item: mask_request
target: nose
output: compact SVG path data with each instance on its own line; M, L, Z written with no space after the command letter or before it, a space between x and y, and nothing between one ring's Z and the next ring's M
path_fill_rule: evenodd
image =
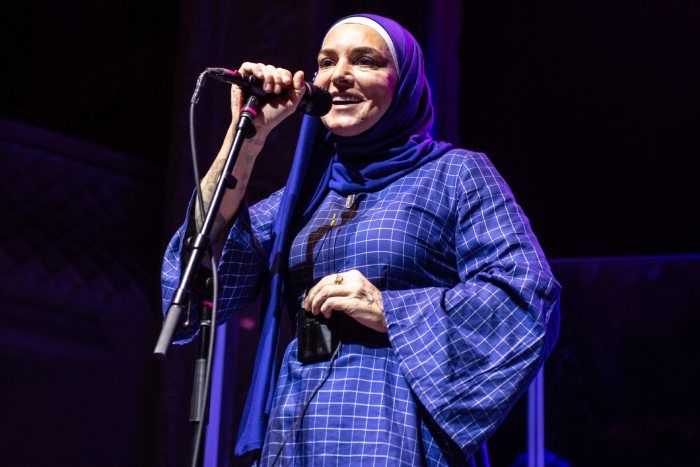
M331 76L331 80L333 84L337 87L341 87L350 85L354 82L354 78L351 65L348 60L342 59L337 62L335 67Z

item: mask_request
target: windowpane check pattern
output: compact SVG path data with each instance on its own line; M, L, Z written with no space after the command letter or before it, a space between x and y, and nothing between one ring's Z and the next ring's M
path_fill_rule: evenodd
M376 193L358 193L350 207L345 198L331 191L290 246L287 297L292 304L323 276L356 269L382 291L389 342L388 346L372 346L355 343L343 344L329 375L283 449L277 465L444 465L463 462L492 434L534 376L551 349L558 329L557 299L560 291L528 222L503 179L483 154L454 150L422 166ZM220 301L221 319L226 319L254 299L263 280L271 229L281 198L282 189L244 212L235 223L224 247L220 267L222 290ZM297 359L295 338L285 351L260 464L270 465L311 392L324 377L328 362L301 365ZM167 248L163 270L163 305L167 308L180 275L183 226ZM335 213L337 221L329 227Z

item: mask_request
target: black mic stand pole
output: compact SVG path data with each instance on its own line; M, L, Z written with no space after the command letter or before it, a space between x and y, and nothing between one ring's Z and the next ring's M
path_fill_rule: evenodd
M226 189L234 189L238 181L232 176L232 171L245 139L255 136L253 121L256 117L260 106L260 98L250 94L245 105L241 110L233 142L220 176L202 227L191 245L192 250L167 313L154 353L159 358L165 358L167 351L180 320L180 316L188 303L191 289L198 269L208 250L210 234ZM202 351L206 356L200 355L195 372L195 385L192 398L191 419L195 425L191 466L201 465L203 460L204 430L208 416L209 391L210 387L213 340L216 331L210 328L216 317L211 316L209 307L205 305L202 310L209 316L203 315L200 320L202 345ZM214 296L213 301L218 299ZM205 361L205 365L200 364Z

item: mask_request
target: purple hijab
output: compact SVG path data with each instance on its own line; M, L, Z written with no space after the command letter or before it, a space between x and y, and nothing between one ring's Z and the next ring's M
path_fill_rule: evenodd
M390 107L375 125L361 134L353 137L340 137L327 132L317 117L304 116L291 171L282 198L278 215L273 228L273 245L268 253L269 281L261 302L265 311L252 381L250 386L236 443L235 454L240 455L262 448L276 384L277 370L275 366L284 293L284 283L289 245L294 234L307 222L330 188L344 196L353 193L378 191L424 164L438 158L451 148L450 144L432 140L429 132L433 125L433 109L420 46L409 32L393 20L376 15L363 14L349 16L336 22L329 30L341 22L353 22L353 18L361 21L372 20L374 28L387 40L398 72L398 80Z
M413 36L397 22L377 15L363 14L340 19L336 24L358 16L372 20L387 33L393 45L398 76L397 84L392 102L386 112L374 126L361 134L353 137L334 136L336 154L332 163L329 187L343 196L352 193L377 191L414 170L421 165L435 159L445 153L451 146L446 143L433 141L429 133L433 125L433 110L430 90L425 72L423 55L419 45Z

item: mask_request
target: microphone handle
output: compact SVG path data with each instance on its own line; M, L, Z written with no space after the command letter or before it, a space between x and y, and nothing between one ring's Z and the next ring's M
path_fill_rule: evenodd
M251 74L245 74L223 68L206 68L207 75L224 82L237 85L252 94L263 99L270 97L271 94L263 90L263 81ZM332 98L328 91L313 84L305 81L306 90L297 108L297 112L301 112L318 117L322 116L329 112L332 106Z
M263 82L253 75L245 74L223 68L207 68L206 71L207 75L217 80L228 83L237 85L255 96L263 98L269 94L265 92L262 87Z

